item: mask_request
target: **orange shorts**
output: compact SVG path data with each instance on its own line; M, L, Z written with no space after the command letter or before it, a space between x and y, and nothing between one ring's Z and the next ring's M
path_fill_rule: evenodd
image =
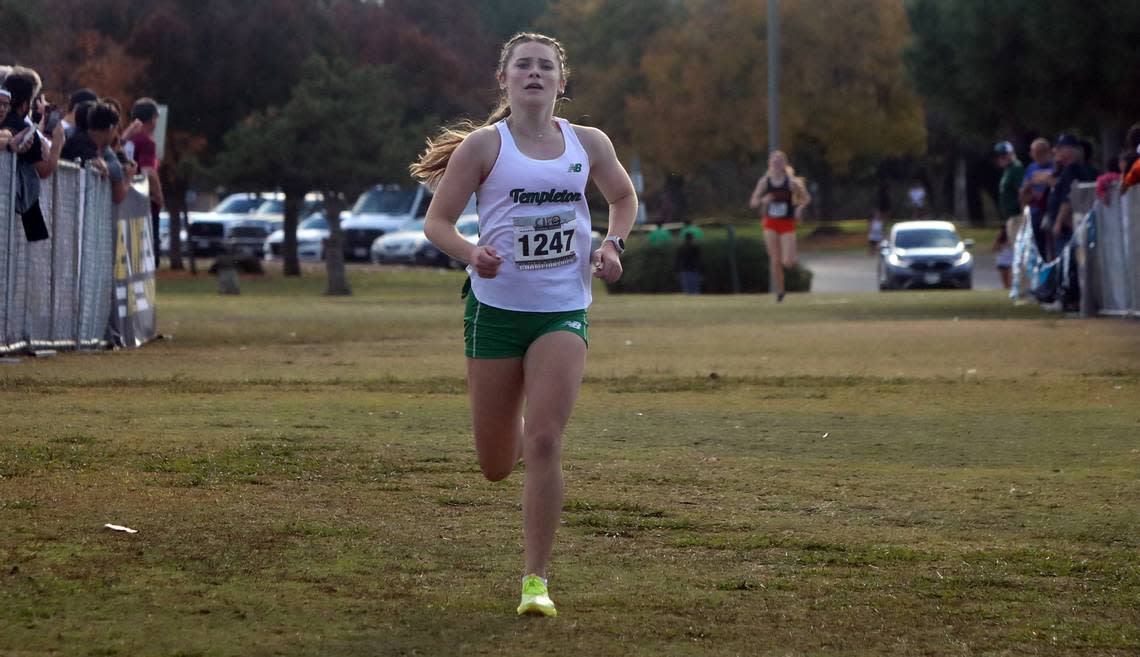
M772 230L779 234L783 234L794 233L796 228L796 220L792 218L778 218L764 217L762 221L762 227L766 230Z

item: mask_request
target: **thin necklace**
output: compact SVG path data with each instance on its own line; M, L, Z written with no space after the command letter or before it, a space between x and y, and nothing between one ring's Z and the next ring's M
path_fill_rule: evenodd
M535 134L532 138L540 140L544 139L546 132L540 132ZM515 129L522 136L526 137L529 136L522 132L517 129ZM510 124L514 124L513 120Z

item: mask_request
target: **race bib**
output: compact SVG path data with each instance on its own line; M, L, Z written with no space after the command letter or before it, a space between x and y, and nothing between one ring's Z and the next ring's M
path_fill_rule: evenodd
M554 213L537 216L513 217L514 239L514 258L517 269L522 270L546 269L560 266L574 262L576 258L573 239L576 227L576 217L572 208Z
M787 202L773 202L768 205L768 215L773 218L782 218L788 215L789 208Z

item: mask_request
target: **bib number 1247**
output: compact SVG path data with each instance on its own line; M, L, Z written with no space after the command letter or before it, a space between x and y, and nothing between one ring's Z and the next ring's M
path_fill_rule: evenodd
M540 217L519 217L514 219L515 255L516 266L521 270L548 269L575 261L575 253L573 239L575 231L573 214L568 217L564 215L555 215Z

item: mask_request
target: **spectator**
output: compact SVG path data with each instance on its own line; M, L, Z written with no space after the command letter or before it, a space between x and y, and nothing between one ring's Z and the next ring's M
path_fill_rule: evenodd
M915 177L907 193L908 199L912 212L912 218L917 219L927 216L927 196L926 187L920 177Z
M47 145L45 138L29 119L32 103L37 96L42 85L38 74L33 70L20 67L13 67L3 81L3 89L7 92L8 110L0 123L0 140L8 152L17 154L17 170L18 182L15 197L15 210L21 217L28 241L37 241L49 238L46 224L39 204L41 179L50 177L57 167L61 150L65 142L62 124L58 122L54 127L51 144Z
M1111 206L1111 187L1122 180L1123 175L1127 173L1128 169L1128 163L1131 159L1132 151L1126 149L1120 152L1115 169L1097 177L1096 182L1096 196L1100 200L1107 206Z
M697 238L693 232L683 233L683 242L679 247L676 254L675 268L678 274L681 290L685 294L695 295L700 293L701 266L700 249L695 242Z
M76 108L81 104L87 102L95 103L98 99L97 95L91 90L86 88L73 91L69 99L68 110L63 122L67 139L71 139L76 130Z
M1130 127L1125 140L1125 150L1127 154L1127 158L1121 173L1126 174L1140 158L1140 123L1137 123Z
M867 239L868 243L869 254L874 255L877 253L881 243L884 238L885 216L881 209L877 208L873 211L869 220L868 233Z
M661 245L672 241L672 234L666 229L665 229L663 224L659 222L656 225L655 229L648 234L648 242L650 246Z
M159 233L160 215L164 202L160 178L158 172L160 163L157 157L157 145L153 136L158 124L159 110L156 102L149 98L141 98L134 103L131 112L132 121L123 135L123 139L126 144L126 154L136 161L140 172L147 177L151 202L152 232L154 243L155 265L157 269L160 250Z
M682 228L679 232L679 238L683 240L687 236L691 235L694 241L700 242L699 241L703 240L703 231L698 227L692 224L690 219L685 219Z
M77 160L110 179L112 191L112 201L116 204L121 203L127 195L127 183L122 165L109 146L118 132L119 116L114 107L106 102L90 103L80 103L81 119L77 121L73 139L69 141L64 154L65 159Z
M1070 199L1073 184L1077 182L1090 182L1095 180L1095 172L1083 162L1084 152L1079 141L1070 134L1061 134L1056 141L1055 165L1055 176L1048 198L1046 217L1052 237L1052 245L1046 260L1053 260L1073 235L1072 209Z
M1128 148L1132 151L1132 155L1127 163L1126 161L1127 168L1123 171L1123 179L1121 185L1121 194L1125 193L1130 187L1140 183L1140 122L1132 126L1129 131L1126 140Z
M30 119L32 101L38 97L42 84L38 74L33 70L21 67L13 67L3 82L3 87L9 94L9 111L0 123L0 129L7 131L9 136L4 145L11 152L20 152L19 163L33 166L40 179L48 178L54 172L59 160L59 154L65 141L62 125L57 125L50 143L45 143L46 136L42 135Z
M1026 173L1024 165L1018 160L1013 145L1008 141L1002 141L997 144L994 149L997 164L1003 171L999 186L999 209L1004 228L1007 235L1016 234L1016 230L1021 214L1020 189Z
M1082 156L1082 161L1088 171L1094 178L1101 173L1095 164L1094 155L1094 148L1092 142L1088 140L1079 140Z
M1042 225L1045 214L1049 187L1048 180L1054 168L1052 157L1052 145L1047 139L1039 138L1031 142L1030 153L1032 161L1027 168L1022 183L1019 199L1021 204L1029 208L1031 228L1038 253L1044 258L1048 247L1048 236Z
M94 157L97 152L97 148L88 131L88 114L95 105L96 101L81 101L71 114L73 120L71 136L67 137L67 142L61 152L61 158L66 161L85 161Z

